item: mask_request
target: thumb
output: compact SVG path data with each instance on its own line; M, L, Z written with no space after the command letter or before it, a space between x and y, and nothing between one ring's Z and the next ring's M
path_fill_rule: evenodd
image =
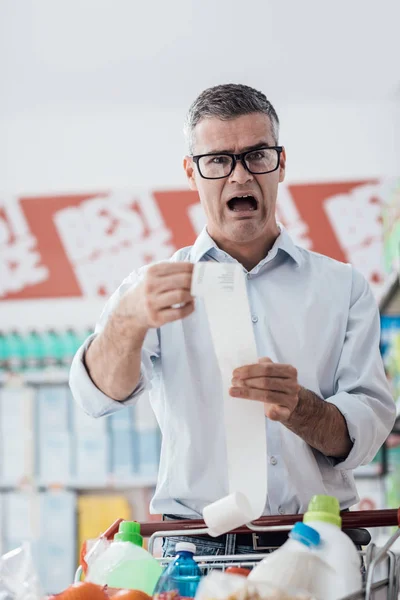
M270 358L266 357L263 357L258 360L258 363L264 364L269 363L273 363L273 362Z
M289 408L283 406L275 405L271 405L265 404L264 412L266 417L273 421L277 421L282 422L288 421L291 416L291 412Z

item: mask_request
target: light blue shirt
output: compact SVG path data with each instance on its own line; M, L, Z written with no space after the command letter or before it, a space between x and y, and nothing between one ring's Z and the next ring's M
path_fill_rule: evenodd
M264 514L298 513L305 510L312 494L336 495L343 509L352 506L358 499L352 470L371 461L391 430L395 416L395 407L385 375L379 350L380 326L377 306L367 282L353 267L296 246L284 228L266 258L246 274L248 295L259 357L270 357L273 361L294 365L298 371L298 383L339 408L344 416L354 445L348 457L340 462L323 455L281 424L266 419L268 446L268 494ZM163 435L158 484L151 505L151 512L191 516L201 515L204 506L227 494L228 488L223 423L221 381L202 299L196 298L196 311L187 318L148 331L143 347L140 383L125 403L113 401L93 384L84 366L83 355L93 336L77 352L70 372L70 385L74 396L85 412L95 417L107 415L134 403L144 390L150 390L150 399ZM204 261L233 262L233 258L219 249L204 229L193 246L177 251L170 261ZM145 271L146 266L127 278L107 303L95 332L101 331L122 294L131 286L137 285Z

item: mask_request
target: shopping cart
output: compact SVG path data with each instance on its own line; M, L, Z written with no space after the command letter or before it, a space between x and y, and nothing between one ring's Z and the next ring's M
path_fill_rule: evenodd
M392 548L395 542L400 536L400 508L371 511L354 511L342 513L342 528L356 544L369 544L359 553L363 558L366 572L364 586L360 591L342 600L398 600L400 585L400 555L395 554ZM223 571L229 567L239 567L252 568L272 550L276 548L276 532L289 532L294 524L302 519L303 515L280 515L265 517L234 530L230 533L252 533L254 549L258 549L257 542L258 534L263 533L271 536L271 545L263 546L264 553L217 556L196 556L195 559L204 573L217 569ZM193 520L179 521L170 520L161 522L141 523L141 535L148 539L148 551L154 555L155 543L159 538L201 536L207 535L208 530L203 520ZM394 527L398 528L382 547L378 548L375 544L369 543L371 535L363 528ZM113 539L122 519L118 519L103 535L102 538ZM75 581L81 580L83 570L81 566L77 571ZM169 558L159 558L160 562L165 565L173 559Z

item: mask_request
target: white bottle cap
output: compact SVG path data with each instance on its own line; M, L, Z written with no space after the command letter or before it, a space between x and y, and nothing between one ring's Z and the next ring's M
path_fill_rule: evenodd
M196 552L196 548L195 544L188 542L180 542L176 544L175 549L176 552L184 551L193 553L194 555Z

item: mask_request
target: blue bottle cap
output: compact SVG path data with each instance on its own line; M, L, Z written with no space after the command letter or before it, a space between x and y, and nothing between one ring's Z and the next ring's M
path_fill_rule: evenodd
M320 534L316 530L302 522L297 522L292 529L289 535L290 538L300 542L309 547L316 546L320 545Z

